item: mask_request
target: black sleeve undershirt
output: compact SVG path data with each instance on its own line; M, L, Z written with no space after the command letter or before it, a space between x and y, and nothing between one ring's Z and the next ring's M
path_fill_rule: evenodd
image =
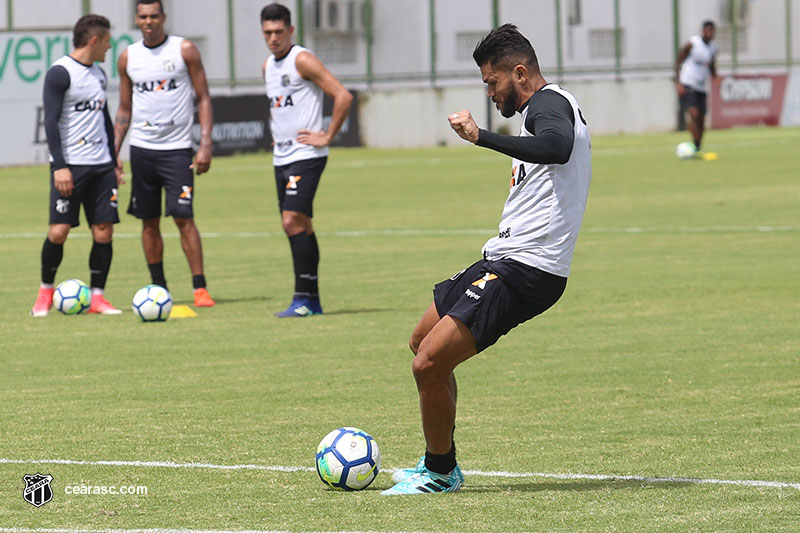
M63 66L57 65L52 67L47 71L44 82L43 96L44 112L44 123L48 147L53 160L52 166L55 171L67 167L63 154L62 141L58 125L61 115L65 93L70 85L70 77L68 72Z
M115 146L114 127L108 108L108 102L106 98L103 108L104 122L107 137L109 152L114 166L118 165ZM103 75L106 76L106 85L107 83L107 77L103 70Z
M564 164L568 162L572 151L574 140L574 123L575 119L572 107L566 98L554 91L548 90L539 90L531 97L526 105L529 106L524 128L535 136L523 136L503 135L481 129L476 145L488 148L527 162L542 164Z

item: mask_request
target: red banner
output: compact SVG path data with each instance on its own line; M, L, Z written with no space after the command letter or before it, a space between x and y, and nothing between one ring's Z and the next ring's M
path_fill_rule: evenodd
M783 105L788 75L780 75L749 75L745 76L735 75L721 76L714 79L712 84L711 99L711 127L717 129L749 125L778 125Z

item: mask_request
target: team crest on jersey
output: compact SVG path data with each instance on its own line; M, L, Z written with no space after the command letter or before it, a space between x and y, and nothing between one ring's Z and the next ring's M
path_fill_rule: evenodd
M287 74L283 74L281 77L281 86L284 87L288 87L290 84L290 79L288 75Z
M53 499L53 492L50 484L53 480L52 475L44 475L37 473L23 476L26 485L23 491L23 498L29 503L39 508Z
M165 59L163 63L163 67L166 72L171 72L175 70L176 66L173 60L171 59Z
M99 79L99 83L103 91L106 91L107 87L107 83L104 77L103 79Z

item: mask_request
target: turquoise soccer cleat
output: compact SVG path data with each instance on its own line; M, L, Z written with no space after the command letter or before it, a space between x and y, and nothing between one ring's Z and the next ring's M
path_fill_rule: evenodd
M455 492L459 490L463 484L464 478L459 466L456 466L453 471L446 475L434 473L428 470L423 465L423 471L412 475L401 482L386 490L381 493L383 495L409 495L448 492Z
M416 466L412 468L399 469L392 474L392 480L395 484L400 483L404 481L414 475L425 471L425 456L423 455Z

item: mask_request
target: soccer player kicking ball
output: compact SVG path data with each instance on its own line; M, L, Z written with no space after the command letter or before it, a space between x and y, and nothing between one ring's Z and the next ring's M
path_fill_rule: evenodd
M79 226L79 211L82 203L92 232L93 242L89 259L92 297L89 312L108 315L122 313L106 300L103 294L111 263L113 224L118 223L117 198L118 186L123 183L122 174L116 163L113 128L107 107L107 78L103 70L94 63L103 61L110 46L110 22L100 15L85 15L79 19L73 30L73 52L55 61L46 73L43 94L46 133L51 163L49 231L41 252L41 284L36 302L30 312L33 317L46 317L53 303L55 275L63 257L63 246L71 228Z
M492 31L478 43L473 55L488 88L487 93L506 119L519 112L523 122L519 136L506 136L479 129L468 110L449 115L450 126L464 140L512 156L512 177L497 236L484 244L482 259L434 287L433 301L411 334L410 347L415 356L412 367L418 390L426 451L416 467L397 471L393 476L396 485L381 494L392 495L455 492L465 480L456 460L454 438L457 390L453 372L456 366L495 343L504 333L550 308L565 291L572 255L585 208L591 176L589 131L574 96L554 84L549 84L542 78L534 48L515 26L508 23Z

